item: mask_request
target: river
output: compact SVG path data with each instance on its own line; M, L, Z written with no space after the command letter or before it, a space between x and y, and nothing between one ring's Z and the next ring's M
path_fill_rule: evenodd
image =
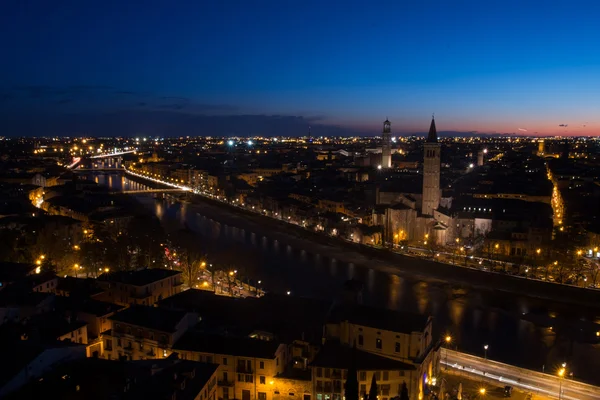
M346 280L353 278L364 282L364 302L374 306L434 316L434 332L439 337L448 333L452 335L454 344L462 351L483 356L485 344L489 345L487 356L491 359L541 371L554 372L562 362L567 362L569 371L578 379L600 386L600 344L578 340L579 331L599 329L600 319L600 303L597 308L575 306L497 291L477 289L463 285L451 284L439 280L404 275L367 267L359 262L353 263L343 262L319 253L319 246L307 244L294 247L285 242L285 237L277 234L263 236L247 229L242 218L237 218L234 226L227 225L206 207L184 203L151 195L141 195L137 198L170 229L186 225L203 236L211 237L222 250L256 253L257 257L250 257L244 272L255 281L261 280L265 289L280 292L290 291L295 295L332 299ZM98 174L93 177L98 183L107 185L116 190L142 190L146 186L117 174L106 175ZM547 326L550 316L561 322L560 328ZM534 315L534 322L523 315Z

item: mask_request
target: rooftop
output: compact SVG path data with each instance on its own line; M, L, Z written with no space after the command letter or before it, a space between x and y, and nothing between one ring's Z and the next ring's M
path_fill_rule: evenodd
M380 308L376 308L363 305L353 305L341 305L333 308L329 316L328 321L334 323L345 321L355 324L395 332L405 333L409 334L413 332L422 332L428 323L429 318L418 314L394 311Z
M238 337L215 335L207 335L196 332L188 332L179 340L174 344L173 348L175 351L180 350L199 352L206 352L215 354L219 354L268 359L274 359L276 351L280 343L273 341L266 341L244 337Z
M333 368L346 369L354 362L357 370L416 370L413 365L374 354L345 346L340 345L339 343L334 342L325 344L310 366Z
M153 329L164 332L175 332L180 321L186 317L187 312L183 311L170 310L162 308L158 308L150 306L131 306L131 307L117 313L109 318L110 320L138 326Z
M138 286L143 286L174 276L179 275L183 272L179 271L158 268L152 269L145 269L134 271L119 271L102 274L97 278L99 281L112 282L116 282Z

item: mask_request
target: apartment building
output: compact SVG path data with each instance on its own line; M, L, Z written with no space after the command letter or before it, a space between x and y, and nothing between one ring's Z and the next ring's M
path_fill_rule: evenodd
M220 364L217 395L219 399L227 400L231 399L252 400L270 400L277 399L275 377L285 370L285 345L276 342L242 337L219 336L190 332L185 335L173 346L173 350L183 359Z
M172 347L184 334L198 322L198 315L190 312L170 310L148 306L132 306L110 317L111 329L103 333L104 343L104 357L108 359L124 359L129 360L160 359L168 357L173 352Z
M356 304L338 305L333 309L325 326L325 339L350 347L355 345L357 350L392 359L411 366L415 369L414 373L407 374L408 369L396 369L398 374L404 371L405 376L395 376L396 381L390 379L386 381L390 386L390 393L394 393L394 386L399 380L406 381L411 398L416 399L418 395L423 393L425 387L436 372L434 366L438 364L436 359L438 355L434 350L435 343L432 339L432 318L410 313L406 313L376 308ZM396 374L392 370L388 370L388 379L389 373Z
M121 271L106 273L98 277L97 281L100 288L104 290L104 294L96 297L97 300L124 305L136 304L139 305L151 305L163 299L178 293L182 290L183 281L182 272L167 269L157 268L152 269L143 269L135 271Z
M374 375L376 380L378 389L378 399L383 400L388 400L400 395L404 383L409 389L409 395L411 394L410 385L418 379L415 366L411 364L395 360L337 343L328 343L321 350L311 365L313 389L317 400L342 400L344 396L344 384L346 380L349 367L354 364L358 375L360 397L364 398L369 392L371 382ZM415 393L410 399L417 398Z

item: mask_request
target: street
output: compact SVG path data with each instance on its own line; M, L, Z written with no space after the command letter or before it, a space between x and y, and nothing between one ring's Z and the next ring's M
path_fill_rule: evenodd
M567 378L568 374L568 366L566 366L567 373L562 378L558 376L559 366L553 371L553 375L524 369L482 358L442 348L441 361L441 367L443 371L447 368L470 377L477 377L482 381L498 384L512 386L517 389L527 391L537 395L542 395L554 399L577 400L590 400L600 398L600 388L572 380Z

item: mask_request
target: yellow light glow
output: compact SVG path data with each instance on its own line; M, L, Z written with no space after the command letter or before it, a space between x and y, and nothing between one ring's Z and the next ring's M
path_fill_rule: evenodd
M35 273L38 274L41 272L41 267L38 267L35 269Z
M485 395L486 393L486 389L482 387L482 388L479 389L479 393L482 395Z
M446 343L450 343L452 341L452 337L449 335L448 334L445 338Z

